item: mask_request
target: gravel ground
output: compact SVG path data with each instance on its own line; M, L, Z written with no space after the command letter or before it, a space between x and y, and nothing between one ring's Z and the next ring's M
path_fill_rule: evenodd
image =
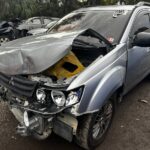
M96 150L150 150L150 91L150 80L146 79L125 97L123 102L119 105L111 128L105 140ZM15 134L15 130L17 123L5 104L1 102L0 107L0 130L1 128L0 135L0 150L13 150L11 149L18 150L58 150L62 149L69 150L83 150L77 146L73 143L69 143L61 138L55 135L50 136L47 140L43 141L37 141L29 137L24 138L19 136ZM139 100L145 100L149 103L142 102Z

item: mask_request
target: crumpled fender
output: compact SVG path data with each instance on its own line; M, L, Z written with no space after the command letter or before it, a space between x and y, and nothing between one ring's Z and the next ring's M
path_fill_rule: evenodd
M118 89L123 85L124 81L125 73L126 73L126 69L124 67L120 66L116 66L116 67L112 69L103 76L97 85L97 86L89 102L85 107L84 105L84 111L80 112L80 108L77 112L78 115L85 114L93 112L99 111L100 109L109 99L115 92ZM83 106L78 106L81 107Z

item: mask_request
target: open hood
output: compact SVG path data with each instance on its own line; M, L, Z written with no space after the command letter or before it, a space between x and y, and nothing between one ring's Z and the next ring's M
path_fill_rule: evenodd
M34 36L23 38L10 42L9 42L4 45L0 46L0 72L11 75L24 74L32 74L39 73L52 66L53 65L62 58L70 51L72 43L76 36L82 32L84 31L79 31L75 32L65 32L52 34L48 34L40 36Z
M64 32L52 34L47 34L40 36L33 36L24 38L10 42L9 42L4 45L0 46L0 72L1 72L8 75L29 74L34 74L39 73L47 69L63 58L64 56L68 54L72 47L74 43L76 43L82 47L82 46L85 48L91 46L93 46L98 47L102 45L97 41L103 41L101 42L106 44L104 45L111 46L111 44L103 37L93 30L91 29L86 29L88 30L83 30L72 32ZM89 39L89 35L93 37L96 37L97 39L96 41L90 38Z

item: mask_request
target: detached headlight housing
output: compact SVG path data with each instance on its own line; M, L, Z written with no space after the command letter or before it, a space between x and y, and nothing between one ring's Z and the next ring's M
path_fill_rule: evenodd
M79 89L72 91L71 91L68 93L67 93L60 91L55 90L51 91L51 96L53 101L57 106L62 107L67 107L77 104L80 100L82 93L82 88L79 88Z

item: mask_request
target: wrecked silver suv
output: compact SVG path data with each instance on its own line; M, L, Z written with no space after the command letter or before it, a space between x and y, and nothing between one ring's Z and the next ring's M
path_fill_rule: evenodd
M118 6L100 7L86 8L75 11L63 18L44 35L28 37L10 42L0 47L0 93L3 100L7 102L11 111L19 122L16 132L23 136L31 135L38 139L42 140L47 138L53 132L71 142L74 139L82 147L86 149L92 149L99 145L103 140L111 124L115 109L116 104L121 101L124 95L150 73L150 10L149 3L140 3L135 6Z

